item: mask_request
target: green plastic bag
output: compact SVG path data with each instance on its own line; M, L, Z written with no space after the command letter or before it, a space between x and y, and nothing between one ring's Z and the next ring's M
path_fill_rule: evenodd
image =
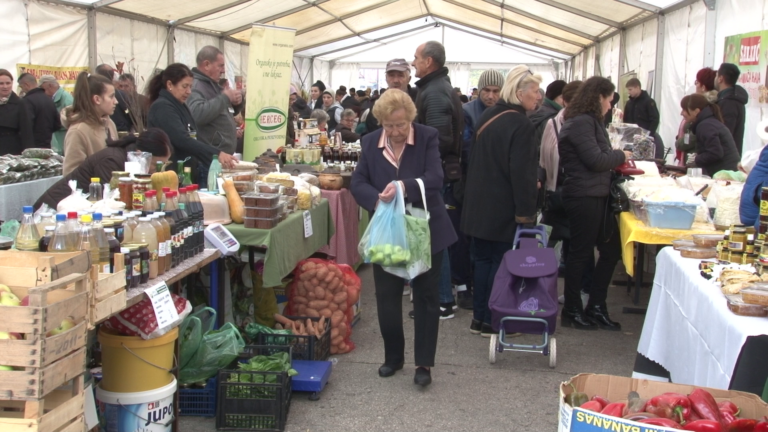
M240 334L239 330L231 323L227 323L220 329L207 332L203 336L198 349L186 365L180 369L179 380L181 384L186 384L202 382L215 375L219 370L228 366L235 360L245 347L245 343Z
M180 327L180 365L182 369L190 362L198 350L203 339L203 335L213 330L216 320L217 315L215 310L208 307L200 310L191 314L185 318Z
M741 182L745 182L747 175L740 171L733 171L723 170L717 172L713 177L714 180L721 180Z

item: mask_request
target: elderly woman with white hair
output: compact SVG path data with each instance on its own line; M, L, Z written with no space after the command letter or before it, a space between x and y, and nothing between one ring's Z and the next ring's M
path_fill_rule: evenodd
M491 316L488 304L495 275L506 252L512 249L516 231L519 224L534 224L536 220L538 147L533 141L535 128L526 115L527 111L533 110L541 100L539 89L542 77L531 72L527 66L520 65L510 71L501 90L499 102L485 110L475 126L475 140L469 159L461 228L462 232L473 239L471 245L475 259L473 302L473 317L470 327L471 333L490 337L494 332L491 325Z
M418 385L425 386L431 383L431 368L434 364L439 324L439 305L438 288L443 252L458 239L442 199L443 172L438 145L438 131L434 128L414 123L416 108L408 93L399 91L388 91L382 95L373 108L373 114L379 121L382 128L363 136L361 158L352 177L351 191L358 204L370 212L374 211L380 202L390 203L395 197L396 189L393 182L398 180L405 193L406 202L420 208L426 208L430 214L429 225L431 237L432 268L411 281L414 311L414 351L416 368L414 382ZM384 363L378 370L380 377L389 377L404 367L405 345L402 311L403 279L385 271L379 264L374 264L373 269L379 325L384 342ZM422 179L425 188L426 204L422 199L422 194L417 179Z
M312 112L309 118L312 119L317 120L317 128L322 132L326 132L328 127L329 116L324 110L320 109L316 109L312 111Z

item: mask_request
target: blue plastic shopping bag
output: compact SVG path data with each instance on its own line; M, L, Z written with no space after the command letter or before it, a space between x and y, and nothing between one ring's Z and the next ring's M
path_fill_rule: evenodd
M380 264L384 267L392 267L405 266L410 259L407 238L403 199L402 192L398 189L395 199L388 203L380 201L372 219L359 243L358 248L360 254L366 263Z

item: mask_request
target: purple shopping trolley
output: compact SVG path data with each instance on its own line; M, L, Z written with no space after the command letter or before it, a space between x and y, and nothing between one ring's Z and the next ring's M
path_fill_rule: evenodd
M491 336L489 359L494 364L497 352L510 351L537 352L549 357L549 366L554 368L556 363L555 348L555 338L549 337L555 332L558 311L557 290L558 263L554 250L547 247L547 235L543 225L532 229L518 229L515 237L514 248L506 253L495 277L489 302L493 329L499 333ZM543 339L541 345L517 344L507 340L507 333L541 334ZM526 235L534 237L522 237Z

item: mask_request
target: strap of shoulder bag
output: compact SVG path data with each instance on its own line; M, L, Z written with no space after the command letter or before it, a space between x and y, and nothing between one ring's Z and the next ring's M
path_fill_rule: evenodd
M478 139L480 135L484 129L499 117L507 113L517 113L517 111L513 110L507 110L498 114L492 118L481 127L477 132Z

